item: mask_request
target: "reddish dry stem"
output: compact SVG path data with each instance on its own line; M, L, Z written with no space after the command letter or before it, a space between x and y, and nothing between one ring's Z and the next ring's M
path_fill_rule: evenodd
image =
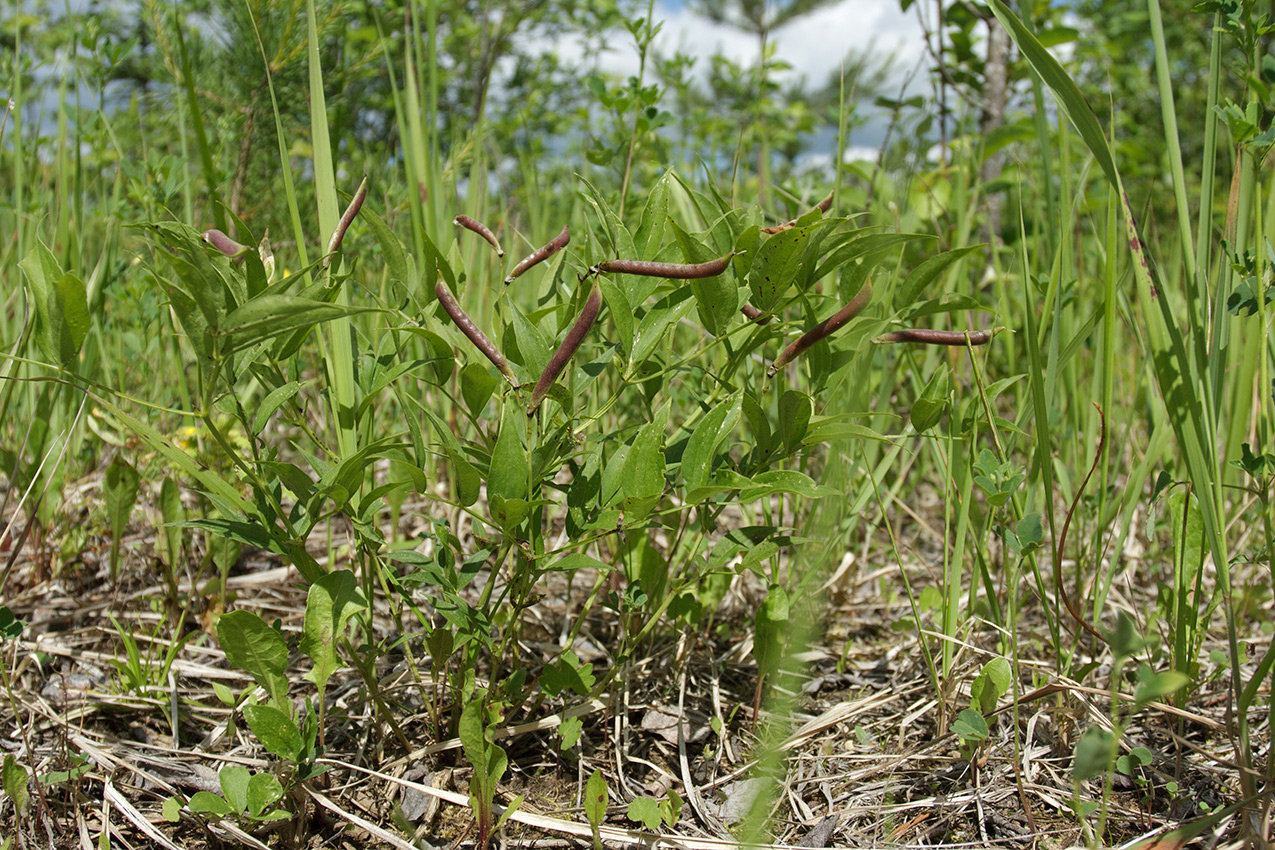
M499 257L504 258L504 252L493 232L484 224L465 214L458 214L454 219L454 223L479 235L491 245Z
M208 229L202 235L203 240L228 257L237 257L249 250L248 246L242 244L235 241L218 229Z
M324 261L324 268L328 268L330 264L332 255L338 250L348 229L361 208L366 198L368 187L368 178L365 176L350 203L346 209L333 233L328 246L327 255Z
M474 346L490 360L513 386L517 386L517 380L505 358L486 335L465 313L444 281L439 280L436 285L436 294L441 305L457 327L471 342Z
M531 268L547 259L567 245L571 241L568 227L564 226L561 232L554 239L519 262L505 279L506 286Z
M592 326L595 322L601 309L602 299L600 287L595 277L589 296L579 316L562 343L552 356L536 384L527 407L527 412L529 416L535 413L550 389L569 361L582 344Z
M681 264L619 259L600 262L590 270L596 272L627 274L674 279L701 279L715 276L724 272L735 252L731 252L721 257L707 262L695 264Z
M748 319L763 325L769 323L771 317L766 316L759 310L746 302L741 306L741 311Z
M996 331L949 331L912 328L889 332L873 339L875 344L896 343L916 343L945 346L986 345L992 338Z
M860 290L848 304L830 318L821 322L806 332L784 350L768 369L767 376L771 377L814 343L831 335L860 313L870 302L872 291L870 285L865 283Z
M796 225L797 219L793 219L780 225L771 227L761 228L760 232L766 234L775 234L792 228ZM828 212L832 205L834 197L834 193L829 193L829 195L817 204L813 209L818 209L825 214Z

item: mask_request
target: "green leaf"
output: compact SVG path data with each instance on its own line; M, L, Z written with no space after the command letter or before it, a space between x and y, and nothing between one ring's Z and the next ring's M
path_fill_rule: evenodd
M235 813L247 812L250 771L242 765L226 765L219 771L218 776L223 797Z
M1144 707L1149 703L1169 694L1175 693L1190 684L1191 680L1189 676L1177 670L1171 670L1160 672L1153 672L1149 665L1143 664L1138 671L1139 683L1135 692L1135 707L1140 708Z
M75 364L90 324L85 286L79 278L68 272L64 273L49 249L37 241L19 265L32 285L36 320L36 337L44 354L49 360L67 370L71 370Z
M650 256L657 252L663 240L665 223L668 218L669 200L669 185L672 179L671 174L667 172L651 189L648 194L646 203L642 211L638 228L633 238L635 249L643 256Z
M711 335L720 336L727 330L734 319L739 306L739 286L732 274L724 273L708 278L689 280L689 291L693 295L700 322ZM690 235L674 222L670 222L674 235L686 261L690 263L706 262L720 256L718 252Z
M176 823L180 821L180 813L183 806L182 801L175 797L169 797L164 800L161 809L161 813L165 820L171 823Z
M246 349L285 333L309 329L318 324L367 312L383 312L382 308L339 305L294 295L267 293L251 300L225 317L220 331L224 341L223 355Z
M666 799L662 800L659 805L662 817L666 825L671 828L676 826L679 819L683 804L682 798L675 790L670 788L667 793Z
M255 818L260 818L265 809L282 799L284 791L282 785L275 776L269 773L259 773L252 776L248 784L246 796L248 814ZM290 817L290 813L281 812L282 817Z
M664 431L668 415L668 408L664 406L652 421L643 426L635 438L626 458L621 479L626 511L635 519L643 519L663 494L665 482L664 474L665 462L663 447Z
M771 470L752 476L752 485L741 492L740 500L746 502L753 501L764 496L780 493L791 493L808 498L819 498L841 494L837 489L817 484L806 474L796 470Z
M588 697L596 683L591 663L582 665L572 651L565 650L555 665L547 665L543 670L541 676L542 685L550 696L556 696L569 690L582 697Z
M457 734L462 744L466 759L474 769L471 785L471 799L482 800L487 783L488 750L489 744L486 738L484 720L487 711L481 699L474 698L465 704L457 724Z
M601 770L595 770L590 776L587 782L583 803L584 810L589 823L595 830L605 818L609 799L609 792Z
M986 246L984 245L974 245L945 252L927 259L912 270L902 284L894 292L893 305L896 310L902 310L915 303L927 287L955 263L969 254Z
M1140 652L1145 645L1145 641L1136 622L1127 612L1122 610L1118 612L1115 628L1108 633L1108 640L1117 658L1128 658Z
M251 730L265 748L275 755L294 762L304 761L305 748L300 729L294 721L282 711L270 705L249 705L244 707L244 715Z
M523 383L537 380L547 365L552 353L551 343L537 326L523 312L515 302L507 301L509 322L505 329L502 350L513 364L521 366L523 373L518 377Z
M479 416L483 411L499 383L499 379L487 368L477 363L471 363L464 366L460 371L460 380L461 394L469 412L475 416Z
M568 554L553 562L549 567L545 568L545 572L572 572L582 569L594 569L603 572L608 572L616 569L613 565L605 563L591 556L579 552Z
M743 391L738 389L725 402L715 405L692 431L682 457L681 474L688 490L693 490L706 484L709 479L713 459L716 455L718 446L726 439L739 421L742 409Z
M530 493L530 462L526 447L526 432L528 418L512 392L504 398L500 429L492 452L487 484L489 496L497 496L506 500L515 499L528 500Z
M646 797L637 797L630 801L627 810L627 816L629 820L639 823L648 831L657 831L660 827L663 820L657 799Z
M801 262L811 229L803 227L795 227L769 237L758 249L749 272L748 282L752 296L751 305L764 312L769 312L776 306L780 298L793 282L801 266Z
M685 288L671 293L652 306L638 324L633 339L630 362L634 367L649 358L659 344L666 338L669 326L681 322L690 312L694 304Z
M779 668L790 627L790 602L788 594L781 586L772 584L765 599L759 608L754 619L755 631L753 653L758 665L759 678L768 676Z
M204 815L209 815L219 818L228 816L234 813L234 810L228 802L221 797L211 792L205 791L198 791L188 800L187 807L193 813Z
M558 730L561 740L559 748L559 752L567 752L576 746L582 732L583 724L579 716L566 717L559 725Z
M778 432L784 443L785 451L791 453L799 447L806 436L813 408L813 401L807 394L791 389L784 392L779 401L779 428Z
M419 408L430 421L452 463L455 480L457 500L461 506L467 507L475 503L481 491L481 474L466 456L457 438L445 421L427 407L420 404Z
M1031 512L1021 518L1016 527L1016 533L1019 543L1021 553L1027 554L1039 548L1043 539L1042 519L1039 512Z
M159 499L163 526L160 530L159 540L163 542L165 562L171 570L175 570L179 562L182 549L182 531L180 526L184 521L185 516L179 487L172 478L166 476L162 482Z
M16 618L11 609L6 606L0 606L0 637L11 639L19 637L24 630L26 625L25 622Z
M1076 745L1072 769L1072 777L1075 782L1084 782L1102 775L1107 771L1113 760L1115 753L1116 741L1113 735L1105 729L1090 726L1081 736Z
M971 688L972 706L985 715L994 711L1001 696L1008 691L1012 683L1012 672L1010 664L1005 658L997 657L988 661L974 681Z
M0 786L12 802L19 817L26 817L30 802L30 795L28 787L30 774L23 766L19 765L12 754L6 754L0 769Z
M140 477L136 470L117 454L113 459L105 474L102 487L103 497L111 529L112 539L110 554L112 575L118 575L120 559L120 545L137 499L140 483Z
M972 708L962 709L952 726L952 732L958 736L964 743L976 743L987 739L990 733L986 720L980 712Z
M298 648L314 661L314 667L305 677L315 683L322 701L327 681L338 666L336 647L345 632L348 621L358 611L367 607L367 603L353 573L348 570L338 570L327 574L311 586L308 592L303 631Z
M603 275L599 282L607 308L607 314L614 324L615 341L623 351L627 360L631 360L635 327L634 312L627 295L611 276Z
M360 220L368 224L381 249L390 281L396 281L409 291L416 283L414 271L411 261L403 244L379 215L366 204L360 211Z
M285 403L295 397L302 387L302 383L297 381L289 381L271 391L259 404L253 422L253 433L258 434L264 429L270 418Z
M230 665L245 671L269 694L273 703L278 706L288 706L287 694L288 684L286 673L288 650L283 637L253 612L237 610L220 616L217 623L218 639Z

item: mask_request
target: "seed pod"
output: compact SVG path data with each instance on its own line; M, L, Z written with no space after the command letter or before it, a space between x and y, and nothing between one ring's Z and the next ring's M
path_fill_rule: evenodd
M603 302L599 283L595 277L589 295L579 316L562 343L550 359L534 388L526 410L529 416L534 414L552 386L571 358L581 345L598 316Z
M771 227L761 228L760 232L766 234L775 234L792 228L796 225L797 219L793 219L780 225ZM827 197L817 204L813 209L817 209L826 214L832 206L834 193L830 193Z
M889 332L873 339L873 343L880 344L908 342L944 346L979 346L987 344L995 334L996 329L989 331L950 331L913 328Z
M565 225L561 231L554 239L519 262L504 280L506 286L531 268L544 261L567 245L570 240L569 228Z
M680 264L619 259L600 262L589 271L596 273L614 273L675 279L701 279L715 276L723 272L736 252L731 252L723 256L707 262L696 264Z
M767 371L767 376L771 377L814 343L829 336L861 312L869 303L872 293L870 285L865 283L852 300L836 314L813 327L792 343L779 355Z
M741 306L741 312L750 320L762 325L768 324L772 317L766 316L759 310L746 302Z
M228 257L238 257L250 249L249 247L235 241L219 229L208 229L202 235L203 240Z
M474 232L486 240L494 249L499 257L504 258L504 252L500 246L494 234L490 229L480 222L469 216L464 214L458 214L454 219L453 223Z
M436 294L440 303L459 330L468 338L475 347L490 360L514 387L519 383L504 357L490 340L465 313L444 281L439 280L436 285Z
M339 248L346 232L364 203L367 193L368 178L365 176L350 203L343 214L330 240L323 265L325 269L329 267L332 256Z

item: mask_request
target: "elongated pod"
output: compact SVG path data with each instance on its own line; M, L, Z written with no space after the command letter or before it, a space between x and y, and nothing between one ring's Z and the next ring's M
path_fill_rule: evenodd
M798 220L794 219L780 225L762 228L761 227L760 232L766 234L775 234L793 228L796 224ZM825 214L830 210L833 201L834 193L828 195L812 209L818 209Z
M674 279L701 279L715 276L723 272L736 252L732 252L708 262L693 264L681 264L619 259L600 262L590 270L595 272L627 274Z
M441 305L457 327L471 342L475 347L490 360L514 387L519 383L504 357L486 335L465 313L444 281L439 280L436 285L436 294Z
M504 280L506 286L531 268L544 261L567 245L571 241L568 227L564 226L561 232L547 244L538 249L518 263Z
M870 285L865 283L852 300L834 315L816 325L784 349L768 369L767 376L771 377L795 358L816 342L827 337L839 329L862 311L870 301L872 293Z
M759 310L746 302L741 306L741 312L750 320L762 325L768 324L771 320L771 317L765 315Z
M333 254L338 250L348 229L365 201L368 189L368 178L365 176L350 203L347 207L331 237L327 250L327 255L323 264L324 268L328 268Z
M598 316L602 303L602 296L599 282L594 278L590 293L580 314L562 343L551 357L534 388L526 410L529 416L535 413L550 389L571 358L581 345Z
M986 331L950 331L913 328L893 331L874 338L872 342L877 344L900 343L915 343L944 346L979 346L988 344L997 330Z
M454 219L453 223L479 235L491 245L499 257L504 258L504 252L493 232L486 226L470 216L463 214L458 214Z
M235 241L219 229L209 229L202 233L203 240L228 257L238 257L248 251L249 247Z

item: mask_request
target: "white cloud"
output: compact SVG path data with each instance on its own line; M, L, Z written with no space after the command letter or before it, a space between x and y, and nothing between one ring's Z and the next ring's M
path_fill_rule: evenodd
M880 54L894 56L895 82L901 83L924 54L923 33L914 12L902 13L897 0L845 0L798 19L772 35L778 57L793 66L792 74L805 77L813 84L822 84L851 50L876 49ZM678 51L699 58L696 68L702 72L711 56L718 53L742 64L756 63L758 56L758 44L752 35L710 21L693 13L681 3L656 2L656 17L665 23L656 40L656 48L666 55ZM635 47L613 49L602 56L599 69L627 76L637 73L638 63Z

